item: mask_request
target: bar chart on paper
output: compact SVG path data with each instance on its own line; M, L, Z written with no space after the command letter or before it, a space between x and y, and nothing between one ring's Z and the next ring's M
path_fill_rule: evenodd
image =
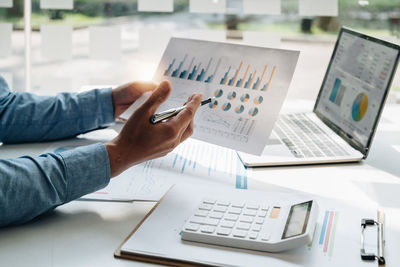
M311 249L313 246L318 247L319 252L326 256L330 258L333 256L333 251L334 251L336 231L339 218L339 212L332 210L326 210L323 214L323 220L321 225L319 225L320 228L315 230L314 234L313 241L308 244L308 248Z
M288 89L298 58L298 52L294 51L254 47L176 38L172 38L163 56L155 77L155 81L170 80L173 89L170 98L161 108L171 108L182 105L193 92L202 93L205 99L212 96L216 98L208 105L199 109L195 119L195 131L193 136L198 139L249 153L260 154L267 141Z

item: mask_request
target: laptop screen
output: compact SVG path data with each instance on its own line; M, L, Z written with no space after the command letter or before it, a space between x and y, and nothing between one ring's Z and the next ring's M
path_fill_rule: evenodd
M343 137L353 143L353 146L361 146L361 150L369 145L371 138L373 134L396 68L399 55L399 48L395 45L343 28L338 40L321 89L314 110L320 118Z

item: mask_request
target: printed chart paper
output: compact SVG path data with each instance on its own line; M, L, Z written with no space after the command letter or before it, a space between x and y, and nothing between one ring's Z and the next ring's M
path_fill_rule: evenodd
M84 196L83 199L97 199L119 201L130 201L134 200L153 201L158 201L173 184L189 184L193 186L200 185L208 185L214 187L221 187L241 189L247 189L247 184L248 172L239 159L237 153L233 150L191 139L189 139L179 146L171 153L164 157L148 161L132 167L117 177L113 178L107 187L94 193Z
M268 139L288 90L298 60L299 52L295 51L237 45L185 39L172 38L168 45L155 75L155 81L169 80L172 85L172 92L168 100L160 107L159 111L180 106L185 102L190 95L196 92L203 93L204 98L217 97L213 102L198 109L195 119L195 128L193 137L208 142L252 154L260 155Z
M89 36L90 40L89 45L89 52L90 58L104 60L115 60L120 58L121 56L122 39L121 38L121 28L118 26L107 27L103 26L94 26L89 28Z
M90 200L90 199L112 201L131 201L135 200L152 201L158 201L173 184L207 185L214 187L221 187L241 189L248 189L248 177L250 173L242 164L236 152L232 150L190 138L180 145L172 152L166 156L135 165L111 180L108 186L96 192L81 197ZM91 132L81 135L76 138L65 140L55 142L49 145L43 153L59 153L82 146L86 146L100 142L105 143L110 141L118 135L120 125L115 125L108 129L104 129Z
M138 3L138 11L143 12L173 12L174 4L173 0L139 0Z
M11 42L12 28L12 24L10 23L0 23L0 58L3 57L8 57L11 53Z
M0 8L9 8L13 7L13 0L0 0Z
M277 15L281 14L281 0L243 0L243 10L245 14L264 14Z
M299 0L299 14L303 16L338 16L338 0Z
M43 9L60 9L69 10L73 9L74 3L74 1L72 0L40 0L40 8Z
M63 60L70 59L72 55L72 27L67 25L41 25L41 51L42 57L52 60Z
M226 0L190 0L190 9L189 7L190 12L195 13L225 13L226 11Z

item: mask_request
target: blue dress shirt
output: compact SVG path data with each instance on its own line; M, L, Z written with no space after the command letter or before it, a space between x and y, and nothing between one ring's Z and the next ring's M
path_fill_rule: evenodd
M110 166L107 150L102 143L78 148L56 154L49 153L34 157L25 156L17 159L0 159L0 227L27 222L37 216L60 205L102 188L108 184L110 179ZM111 89L98 89L78 94L63 93L53 97L38 96L28 93L11 93L4 79L0 75L0 142L6 143L35 142L47 141L70 137L99 128L114 121L114 112L112 102Z

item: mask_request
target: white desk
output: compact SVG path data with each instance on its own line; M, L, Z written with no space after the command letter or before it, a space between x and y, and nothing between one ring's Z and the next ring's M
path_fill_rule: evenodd
M0 266L38 266L42 267L53 266L127 266L149 265L143 263L117 259L113 258L113 252L123 240L152 207L153 203L146 202L124 203L74 201L58 208L53 212L23 226L0 229ZM387 106L368 159L359 164L344 164L317 166L259 168L254 171L254 179L247 181L250 189L256 188L261 189L271 184L279 186L350 201L370 203L374 201L385 208L387 225L394 229L391 233L386 235L387 243L387 266L391 266L389 261L393 257L399 257L398 252L399 248L390 247L390 240L400 239L400 174L400 106ZM0 147L0 157L12 157L20 155L31 149L38 149L41 145L17 145ZM311 102L297 102L297 106L312 106ZM286 110L292 110L293 103L286 106Z

